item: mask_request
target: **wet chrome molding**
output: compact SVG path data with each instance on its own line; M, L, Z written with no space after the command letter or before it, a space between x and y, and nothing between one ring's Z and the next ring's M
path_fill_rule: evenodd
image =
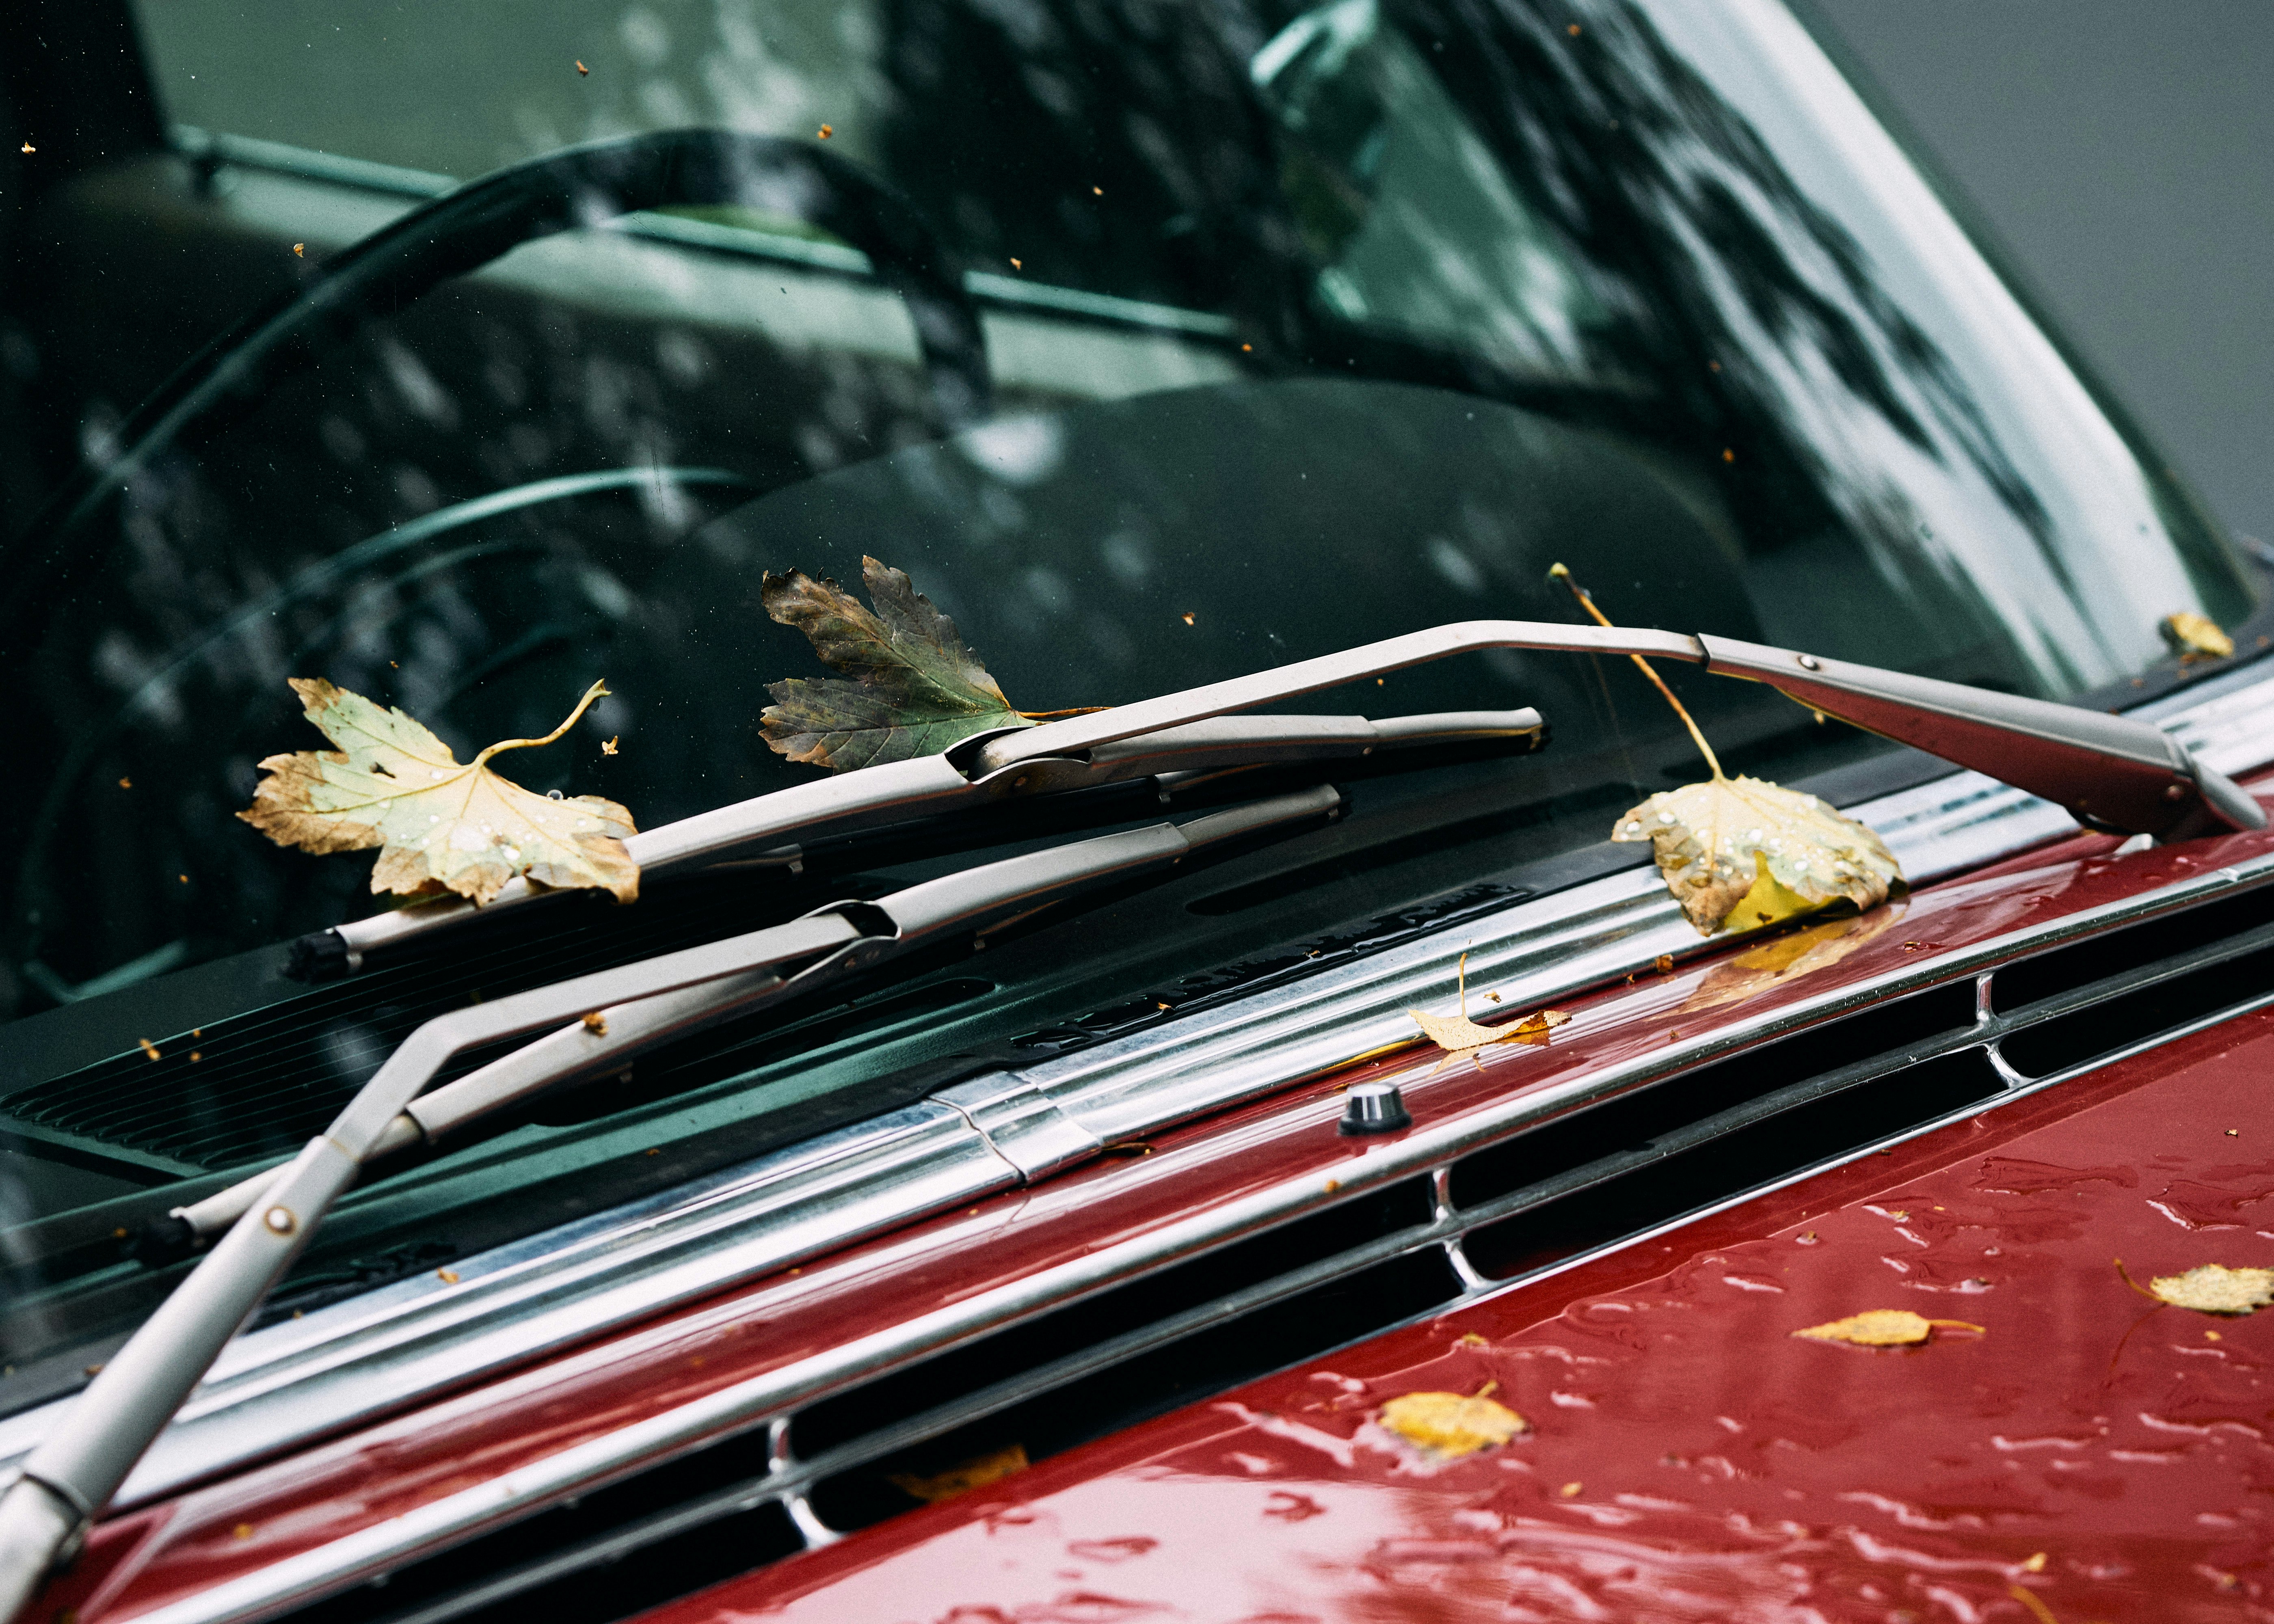
M1554 996L1699 944L1649 869L1624 873L1467 923L1460 939L1432 938L1022 1071L972 1080L927 1103L456 1265L463 1284L410 1280L240 1339L120 1495L119 1508L152 1500L690 1300L1044 1173L1104 1144L1278 1089L1407 1033L1405 1006L1449 998L1458 955L1520 1003ZM1263 1198L1201 1216L1070 1274L1037 1276L1010 1300L961 1304L953 1323L926 1315L885 1338L775 1375L726 1410L683 1417L698 1440L1163 1264L1326 1204L1306 1184L1303 1200L1276 1207ZM1607 1071L1549 1097L1463 1119L1457 1146L1418 1135L1398 1148L1404 1172L1417 1144L1439 1162L1561 1110L1871 1001L2267 878L2270 860L2173 885L2112 907L1907 966L1904 975L1665 1050L1645 1075ZM1885 831L1915 878L1924 880L2003 856L2070 829L2058 808L1962 772L1852 810ZM2274 756L2274 681L2243 671L2147 710L2206 760L2233 772ZM388 1523L385 1554L360 1554L357 1540L328 1548L320 1590L555 1498L551 1467L516 1474L511 1507L491 1504L484 1489L430 1534L424 1516ZM557 1464L577 1492L683 1446L634 1432ZM58 1404L0 1421L0 1458L19 1457L48 1430ZM285 1588L245 1606L263 1613L305 1593L297 1562L262 1571ZM252 1617L215 1591L210 1619Z
M322 1546L141 1616L137 1624L234 1624L272 1615L730 1434L782 1420L809 1402L1143 1274L1412 1177L1439 1175L1455 1161L1542 1121L1871 1004L1994 971L2034 952L2274 882L2274 853L2133 898L1931 958L1605 1070L1417 1131L1394 1145L1354 1146L1332 1195L1309 1173L1094 1253L764 1374ZM1455 1249L1468 1230L1630 1169L1630 1157L1610 1157L1458 1212L1441 1199L1433 1221L1134 1333L804 1463L779 1447L766 1476L723 1492L712 1511L775 1499L811 1522L802 1494L813 1477L898 1443L945 1430L991 1408L1231 1314L1251 1311L1349 1268L1431 1245ZM2270 926L1915 1047L1916 1057L1979 1046L2097 1000L2274 941ZM2274 1001L2274 993L2038 1080L1895 1137L1896 1143ZM1668 1138L1672 1148L1743 1124L1737 1119L1802 1101L1779 1098L1739 1108ZM1786 1090L1823 1092L1867 1080L1887 1068L1863 1065ZM1289 1106L1329 1133L1339 1101L1320 1097ZM1743 1192L1710 1212L1842 1163L1875 1146ZM1472 1269L1461 1272L1472 1297L1523 1282L1488 1282ZM676 1507L657 1521L700 1513Z

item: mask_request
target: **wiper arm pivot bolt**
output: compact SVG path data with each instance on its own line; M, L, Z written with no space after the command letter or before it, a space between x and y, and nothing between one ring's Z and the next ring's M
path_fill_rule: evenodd
M1338 1133L1346 1136L1377 1134L1401 1131L1412 1126L1412 1119L1404 1103L1399 1087L1392 1083L1369 1082L1353 1085L1347 1092L1345 1110L1338 1124Z

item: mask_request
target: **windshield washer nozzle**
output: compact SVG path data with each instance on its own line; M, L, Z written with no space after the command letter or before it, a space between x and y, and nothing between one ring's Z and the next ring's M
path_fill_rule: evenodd
M1347 1136L1384 1133L1401 1131L1412 1126L1412 1120L1397 1084L1369 1082L1354 1085L1348 1090L1344 1112L1338 1124L1338 1133Z

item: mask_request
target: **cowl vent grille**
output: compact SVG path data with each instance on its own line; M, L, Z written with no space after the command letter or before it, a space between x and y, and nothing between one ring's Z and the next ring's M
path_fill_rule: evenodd
M1015 1447L1035 1460L1573 1259L1605 1250L2137 1049L2274 1000L2274 887L2254 869L2253 889L1992 968L1945 967L1945 980L1879 993L1814 1026L1654 1078L1562 1116L1513 1125L1502 1139L1205 1252L1126 1274L1110 1287L779 1413L606 1490L396 1570L388 1582L302 1608L305 1624L419 1624L518 1619L538 1607L561 1624L604 1624L724 1576L666 1553L728 1547L726 1530L778 1510L736 1560L744 1570L781 1553L786 1527L811 1543L878 1522L918 1503L904 1483ZM710 1545L684 1544L704 1528L719 1531Z

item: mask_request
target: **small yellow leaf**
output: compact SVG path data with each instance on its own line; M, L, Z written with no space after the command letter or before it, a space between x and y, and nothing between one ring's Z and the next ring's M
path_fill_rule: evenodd
M1523 1417L1489 1397L1497 1384L1489 1382L1472 1397L1442 1391L1407 1394L1385 1403L1380 1414L1381 1425L1440 1459L1456 1459L1502 1443L1531 1428Z
M549 888L604 888L625 903L636 898L639 870L621 841L635 831L630 814L617 803L593 795L559 799L532 793L493 772L486 763L500 751L545 745L560 737L606 689L594 682L566 721L544 739L501 741L461 765L445 743L400 709L388 709L320 680L292 679L307 718L341 748L269 756L252 808L237 815L279 844L320 853L380 847L370 890L406 895L449 891L484 905L516 875Z
M937 1475L893 1474L888 1479L896 1486L925 1504L937 1504L1028 1469L1029 1462L1022 1444L1013 1443L1005 1447L960 1463Z
M1926 1342L1936 1327L1960 1328L1983 1334L1984 1327L1962 1321L1929 1320L1908 1310L1871 1310L1827 1323L1793 1331L1794 1336L1870 1347L1910 1346Z
M2201 1312L2242 1316L2274 1304L2274 1268L2258 1267L2233 1268L2213 1263L2197 1267L2178 1275L2150 1278L2150 1289L2153 1295L2167 1304Z
M1543 1009L1515 1023L1496 1026L1483 1026L1468 1019L1465 1004L1465 952L1456 971L1461 1013L1457 1016L1437 1016L1416 1009L1406 1011L1429 1040L1450 1053L1467 1053L1488 1045L1513 1041L1538 1047L1548 1043L1554 1029L1570 1021L1569 1012Z
M2182 660L2206 658L2227 658L2235 652L2232 637L2218 624L2203 615L2180 611L2165 616L2158 627L2165 638Z
M1845 899L1865 911L1884 901L1901 878L1899 862L1876 833L1813 797L1752 778L1716 778L1653 796L1619 819L1611 832L1614 842L1653 844L1656 863L1684 914L1702 936L1728 928L1748 931Z

